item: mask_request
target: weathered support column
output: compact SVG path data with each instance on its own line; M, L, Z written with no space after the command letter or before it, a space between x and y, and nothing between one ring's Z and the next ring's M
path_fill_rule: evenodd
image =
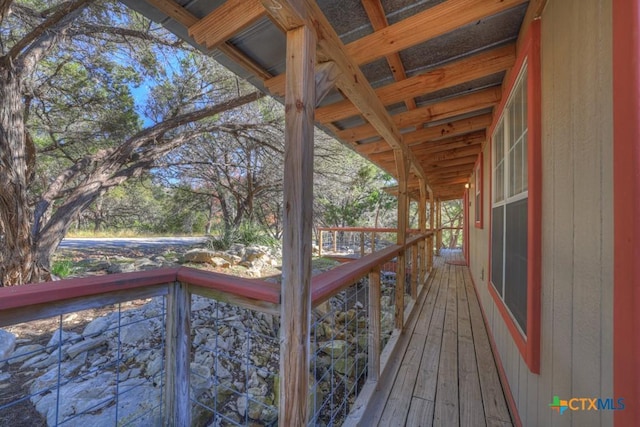
M372 381L378 381L380 373L381 331L381 296L380 269L377 267L369 273L369 295L368 299L369 317L368 352L368 379Z
M408 221L408 192L407 188L409 171L409 162L407 157L402 150L394 150L395 161L398 173L398 194L397 225L397 245L406 245L406 233ZM395 327L402 330L404 319L404 297L406 282L406 255L403 249L398 256L397 263L395 301Z
M440 256L440 252L442 245L442 210L441 201L438 199L436 202L436 219L437 223L436 244L436 254Z
M420 179L420 195L418 212L419 214L419 227L421 234L426 233L426 213L427 187L424 179ZM428 252L426 241L421 240L418 247L420 269L419 280L421 284L426 279Z
M187 426L191 424L190 379L191 345L190 310L191 298L186 286L181 283L175 283L169 290L167 298L165 355L166 359L164 401L165 414L163 422L164 426Z
M303 26L287 31L285 118L285 136L283 250L281 298L280 363L279 423L284 426L304 426L307 422L309 382L311 293L310 289L312 249L313 151L315 97L315 73L316 39L313 29Z
M430 206L430 214L429 223L430 223L429 227L432 233L428 241L428 248L429 252L428 261L428 270L431 272L433 268L434 244L435 240L434 237L435 233L434 229L435 219L435 211L434 196L432 191L429 192Z

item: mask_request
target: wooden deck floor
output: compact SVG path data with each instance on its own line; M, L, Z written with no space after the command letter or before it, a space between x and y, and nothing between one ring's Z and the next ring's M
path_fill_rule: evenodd
M443 252L443 257L439 257L434 273L428 283L417 319L408 327L409 341L403 356L398 359L399 367L390 387L375 394L368 408L378 408L370 411L362 419L361 425L402 426L513 426L479 306L467 266L454 265L462 260L460 251Z

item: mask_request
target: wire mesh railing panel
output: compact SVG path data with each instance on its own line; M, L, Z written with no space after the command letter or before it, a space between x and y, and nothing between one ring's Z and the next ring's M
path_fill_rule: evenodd
M382 265L380 272L381 318L380 338L381 340L381 351L385 347L391 336L395 326L395 297L397 278L397 257Z
M191 367L192 426L203 426L276 425L278 417L277 396L278 392L279 348L279 317L194 295L192 299L192 349L193 357Z
M320 237L321 249L322 254L352 256L356 257L375 252L383 249L389 246L396 244L396 231L352 231L347 229L343 230L319 230Z
M0 425L23 426L45 425L50 426L140 426L157 425L162 419L162 399L165 345L165 298L159 297L152 299L140 300L70 313L50 318L14 325L0 331Z
M314 308L311 332L311 343L312 347L309 404L309 426L338 426L343 423L365 382L367 377L369 320L368 305L369 279L365 278Z

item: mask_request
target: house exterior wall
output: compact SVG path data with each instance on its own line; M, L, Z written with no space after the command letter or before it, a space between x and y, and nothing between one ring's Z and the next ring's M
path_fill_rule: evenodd
M542 162L542 237L540 374L531 374L488 290L491 152L489 143L483 149L483 229L469 225L470 269L523 426L604 426L613 424L613 411L567 411L561 415L551 410L549 406L555 394L564 400L576 397L599 398L614 397L613 388L613 170L612 35L611 0L549 0L543 12L541 26ZM475 206L471 197L469 217L475 218Z

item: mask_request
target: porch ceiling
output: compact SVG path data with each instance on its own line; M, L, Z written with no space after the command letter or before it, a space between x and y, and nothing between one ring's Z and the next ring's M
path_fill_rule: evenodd
M443 200L461 197L492 121L495 108L502 96L502 83L515 61L519 35L537 14L540 1L508 0L321 0L170 0L122 0L125 4L164 26L260 89L279 98L284 97L284 81L286 44L285 29L304 23L303 15L324 33L319 36L318 63L334 61L341 72L335 87L322 101L316 111L316 121L319 126L397 178L394 149L403 151L410 158L409 191L419 189L419 178L425 179L434 196ZM290 22L287 10L302 12ZM344 73L351 65L358 66L361 72ZM339 39L329 34L323 24L332 27ZM362 74L366 81L358 81Z

